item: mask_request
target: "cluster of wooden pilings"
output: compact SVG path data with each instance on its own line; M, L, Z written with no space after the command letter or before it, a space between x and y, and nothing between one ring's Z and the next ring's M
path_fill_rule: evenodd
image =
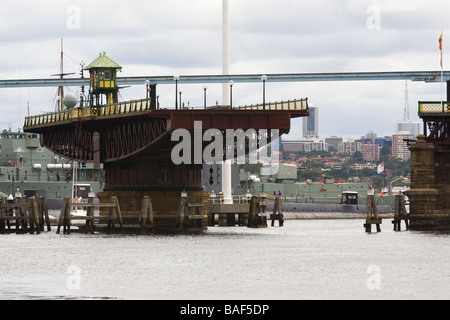
M378 216L378 212L376 204L374 195L367 195L366 215L367 213L366 222L364 225L366 232L370 233L372 225L376 225L377 232L381 232L382 218ZM406 209L405 200L403 195L396 195L395 200L394 217L392 223L394 227L394 231L401 231L401 221L405 221L407 231L409 228L408 219L409 221L409 216Z
M208 216L206 211L204 210L205 204L195 197L188 197L187 193L183 192L180 199L178 212L177 219L176 223L178 231L204 231L207 227L207 222Z
M45 199L41 198L36 199L35 197L27 198L16 197L15 201L7 198L2 198L0 208L0 234L9 233L15 233L19 234L23 233L38 234L45 231L45 226L47 227L47 231L51 231L51 224Z
M87 203L71 202L69 198L64 198L58 224L57 233L59 234L62 228L64 234L70 234L74 221L81 221L85 220L86 223L78 224L76 232L81 232L94 233L94 231L105 231L109 233L120 233L129 232L146 233L154 231L153 212L150 197L143 197L140 215L132 215L122 216L120 206L117 197L112 196L109 203L94 203L94 198L90 197ZM108 209L108 215L95 215L95 208L104 209ZM82 215L78 209L81 209Z
M265 193L258 196L247 195L243 196L239 196L238 201L232 204L224 204L221 198L216 202L215 198L211 197L208 210L208 226L238 226L252 228L267 228L268 226L267 199ZM276 197L273 213L269 215L272 222L272 226L274 226L275 219L279 221L279 226L282 227L284 221L282 211L282 201L280 197Z

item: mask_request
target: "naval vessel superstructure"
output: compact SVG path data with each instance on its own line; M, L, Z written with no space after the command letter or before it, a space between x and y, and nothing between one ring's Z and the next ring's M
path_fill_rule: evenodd
M87 198L89 192L101 192L103 183L103 169L94 169L92 164L77 163L61 157L46 148L41 146L38 134L13 131L9 128L1 133L0 170L0 192L14 197L17 193L29 197L34 196L46 198L49 208L57 209L64 197Z

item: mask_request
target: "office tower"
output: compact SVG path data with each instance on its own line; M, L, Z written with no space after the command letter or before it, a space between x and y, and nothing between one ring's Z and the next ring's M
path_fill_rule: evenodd
M306 139L319 139L318 117L318 108L316 107L310 106L309 109L310 114L308 117L304 117L303 120L303 138Z

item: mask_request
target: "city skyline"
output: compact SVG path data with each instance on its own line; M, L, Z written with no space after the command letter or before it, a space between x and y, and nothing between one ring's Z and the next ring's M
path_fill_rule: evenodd
M391 134L384 135L380 135L375 131L369 129L366 133L361 132L360 135L349 137L343 136L336 133L326 136L321 133L320 120L320 108L313 105L309 107L312 112L309 117L305 117L302 119L301 130L302 133L301 137L294 137L290 134L282 136L282 139L287 140L297 140L301 139L308 140L323 140L336 137L344 139L342 141L357 140L366 137L367 139L371 139L373 144L375 138L376 138L391 137L396 134L402 133L408 130L415 140L418 134L422 134L423 130L423 126L421 120L411 120L403 118L403 120L398 120L394 122ZM374 138L370 137L373 133L376 137Z

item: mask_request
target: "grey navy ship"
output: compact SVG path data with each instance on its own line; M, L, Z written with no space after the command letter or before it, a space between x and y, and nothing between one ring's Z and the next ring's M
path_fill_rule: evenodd
M18 130L13 132L10 128L1 132L0 171L0 188L1 196L14 196L19 195L29 197L33 196L46 198L49 209L60 209L63 197L87 198L90 191L96 194L102 190L103 178L103 169L93 169L92 164L77 163L60 157L41 145L39 135L31 133L25 133Z
M263 164L248 166L233 165L232 170L232 185L234 194L260 195L264 193L267 198L267 211L272 213L274 195L281 195L283 202L283 213L286 219L305 219L366 218L366 210L367 194L371 186L369 181L361 181L358 177L345 181L328 181L316 182L308 181L298 182L297 169L295 165L280 163L276 174L270 176L262 174ZM392 217L395 205L395 195L400 194L402 190L397 190L390 186L383 191L376 193L377 208L382 217ZM221 192L220 179L220 169L218 165L204 166L202 177L207 191L217 195Z

